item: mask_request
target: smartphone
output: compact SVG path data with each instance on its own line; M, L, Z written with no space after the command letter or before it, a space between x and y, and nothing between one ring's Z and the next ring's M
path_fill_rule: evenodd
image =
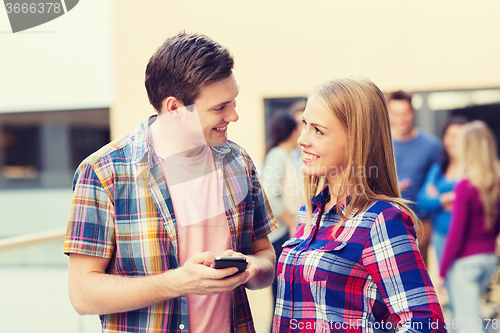
M219 257L215 257L214 264L214 268L218 269L232 267L237 267L238 269L238 273L245 271L247 266L247 262L245 257L231 256L217 256Z

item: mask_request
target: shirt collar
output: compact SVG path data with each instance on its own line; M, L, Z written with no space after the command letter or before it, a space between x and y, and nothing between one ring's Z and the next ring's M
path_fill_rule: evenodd
M322 191L311 200L313 204L317 207L324 207L326 203L330 197L329 186L327 185L326 184ZM339 202L339 206L342 212L344 209L347 203L351 200L352 196L353 195L350 195L346 198L345 198Z
M222 145L220 146L210 146L210 147L212 150L215 157L222 159L226 154L230 153L231 150L227 141Z
M144 156L150 151L152 150L152 143L151 134L149 126L156 120L156 115L152 115L138 127L135 131L135 136L133 144L132 153L132 158L131 163L138 163L143 160Z
M328 185L326 185L321 192L312 199L313 206L314 205L318 207L323 207L326 203L329 198L330 198L330 194Z

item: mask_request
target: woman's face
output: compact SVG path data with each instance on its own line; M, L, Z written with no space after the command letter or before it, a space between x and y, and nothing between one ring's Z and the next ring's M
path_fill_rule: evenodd
M330 185L339 184L342 180L344 172L347 166L348 158L347 134L346 130L337 117L332 114L317 97L313 96L308 102L303 117L303 121L304 125L300 136L298 142L302 150L303 170L306 175L313 176L326 176Z
M462 126L461 124L451 124L446 130L443 139L443 144L446 151L450 157L451 160L456 159L457 155L457 138L459 133Z

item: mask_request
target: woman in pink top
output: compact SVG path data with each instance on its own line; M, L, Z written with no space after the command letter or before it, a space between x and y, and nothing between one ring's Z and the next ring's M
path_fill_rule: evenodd
M455 198L450 229L446 242L440 269L440 274L449 284L454 318L451 326L458 329L458 333L469 332L482 332L487 328L488 320L483 320L479 311L479 302L481 295L485 290L496 265L495 246L495 241L499 232L500 188L497 147L494 135L483 121L474 121L464 125L458 140L459 157L458 157L460 182L455 187Z

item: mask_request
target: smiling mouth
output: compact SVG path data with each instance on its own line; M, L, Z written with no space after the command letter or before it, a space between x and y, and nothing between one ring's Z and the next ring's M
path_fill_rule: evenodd
M303 159L307 161L309 161L314 160L319 158L319 156L308 153L304 151L303 154Z
M215 130L220 131L225 131L227 129L228 125L227 125L223 127L218 127L214 128Z

